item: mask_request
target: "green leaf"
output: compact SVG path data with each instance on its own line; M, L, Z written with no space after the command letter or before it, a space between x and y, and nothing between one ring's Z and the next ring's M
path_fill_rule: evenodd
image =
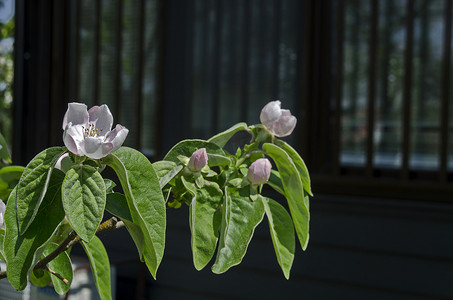
M184 140L175 145L167 154L164 159L164 160L168 161L172 161L179 164L178 156L182 156L191 157L193 153L197 150L201 148L206 148L207 154L212 154L225 155L224 151L220 147L213 143L206 142L208 141L192 139L194 140Z
M122 147L105 158L104 162L114 169L120 181L124 191L133 222L140 228L143 235L143 240L142 245L137 245L141 257L145 262L150 272L155 278L157 270L163 256L165 241L166 215L165 201L163 197L158 178L151 164L145 156L138 151L127 147Z
M61 185L65 174L58 170L54 170L51 176L47 192L37 213L29 228L23 235L19 235L19 231L16 217L17 187L12 192L8 201L5 213L5 220L6 234L4 240L4 251L7 264L7 273L8 279L13 287L17 290L22 290L26 287L29 275L31 274L33 268L42 254L46 245L65 215L61 200Z
M62 187L63 206L69 222L78 235L85 241L90 241L95 234L97 229L101 222L105 206L106 198L106 191L104 181L102 177L96 169L90 166L84 165L74 165L66 174Z
M113 188L116 187L116 183L113 181L109 179L103 179L104 181L105 186L106 194L109 193L113 193Z
M191 233L191 243L194 265L197 270L203 269L213 256L215 251L219 234L220 218L220 214L217 213L217 209L222 202L223 194L218 185L214 183L206 184L204 188L197 190L196 195L193 199L189 207L189 221Z
M224 209L222 217L221 235L216 260L212 268L213 272L219 274L225 272L231 267L240 264L246 252L256 227L262 220L264 216L264 206L260 198L252 202L249 196L250 188L246 187L238 190L228 189L224 197L224 201L223 205Z
M131 236L133 240L136 245L137 249L143 249L143 242L144 236L139 226L138 226L132 222L132 217L130 213L126 198L123 194L117 193L109 193L107 195L106 210L112 214L120 218L123 222L126 228ZM140 257L142 258L142 254L139 250Z
M309 213L308 200L304 200L304 190L300 175L296 167L286 151L274 144L266 143L263 146L263 150L273 159L279 171L285 194L300 243L303 250L305 250L307 246L309 237L309 220L310 218Z
M1 169L0 170L0 180L7 183L8 185L11 189L15 187L18 183L22 174L25 169L24 167L20 166L7 166Z
M268 219L270 232L277 259L286 279L289 279L290 271L293 262L295 250L295 239L293 223L291 217L284 207L272 199L263 197L262 198L266 215Z
M229 165L231 164L231 160L227 157L222 155L214 154L208 154L208 165L209 167L220 166L224 166Z
M3 247L3 243L5 234L4 225L1 229L0 227L0 260L5 261L6 261L4 252Z
M0 159L4 159L5 160L9 163L12 163L10 155L8 148L8 146L4 137L0 132Z
M313 194L311 190L311 182L308 170L303 160L300 156L295 149L285 142L277 139L277 145L285 151L289 156L292 160L300 174L301 178L305 191L307 191L309 195L313 197Z
M47 265L50 270L52 270L60 275L65 279L68 280L68 284L66 284L54 275L51 275L51 280L53 284L55 290L58 294L63 295L67 293L71 285L73 278L73 273L72 264L68 254L64 251L51 261ZM58 244L50 242L47 246L44 252L45 257L50 254L58 248Z
M166 185L183 169L183 165L178 165L175 163L171 161L159 161L152 164L152 165L156 173L159 178L160 187L162 188Z
M208 140L208 142L213 143L217 145L222 149L231 138L234 134L240 131L248 129L247 128L247 124L245 123L238 123L230 128L212 137Z
M129 209L126 198L123 194L117 193L108 193L106 196L107 201L106 202L105 210L106 210L113 215L117 216L123 220L127 220L132 222L132 217L130 212Z
M111 292L111 287L110 266L109 259L106 251L104 246L98 237L94 236L90 242L80 241L89 259L91 268L95 283L97 289L100 296L101 300L108 299L112 299Z
M17 190L17 215L20 233L21 234L25 233L34 219L44 197L46 193L49 182L50 176L58 159L65 151L62 147L53 147L45 150L40 153L33 158L24 170L19 182Z
M35 285L39 287L44 287L49 285L52 281L50 275L50 274L47 270L41 269L36 269L35 271L34 269L30 276L30 281Z
M276 191L283 195L285 195L284 189L283 185L281 181L280 174L277 170L271 169L271 171L269 179L267 183L268 184Z

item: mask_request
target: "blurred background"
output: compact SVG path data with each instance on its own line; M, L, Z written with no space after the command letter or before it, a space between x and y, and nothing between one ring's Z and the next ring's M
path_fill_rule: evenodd
M152 161L161 159L172 145L185 138L207 138L241 121L258 124L260 110L269 101L279 99L298 119L296 130L287 139L301 154L310 170L315 197L311 199L311 239L307 251L297 250L290 280L285 280L277 264L265 221L259 226L242 264L221 275L211 274L209 267L198 273L192 265L187 209L169 210L166 252L155 282L140 262L133 243L124 230L101 236L116 270L114 279L117 299L291 299L453 299L453 127L452 0L82 0L2 1L0 12L13 8L12 13L0 13L0 129L12 147L13 163L23 165L44 148L62 144L62 121L68 102L83 102L89 106L107 103L116 121L130 129L126 144L143 152Z

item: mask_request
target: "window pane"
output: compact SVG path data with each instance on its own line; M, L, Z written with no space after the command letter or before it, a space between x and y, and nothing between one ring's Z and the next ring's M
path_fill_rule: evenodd
M365 163L365 149L367 134L366 121L368 73L368 42L370 30L370 8L369 1L347 1L345 7L344 58L344 75L342 105L341 136L341 153L340 160L342 165L363 166Z
M404 70L404 56L406 33L405 22L406 12L405 14L406 1L402 0L398 1L379 1L379 28L378 49L377 76L376 119L374 134L374 163L375 167L397 168L401 166L402 130L402 114Z
M440 113L442 93L442 56L444 29L443 7L445 2L440 0L432 1L423 0L425 1L416 1L416 15L414 33L414 58L413 65L414 69L412 91L411 132L410 167L413 169L437 169L439 165L440 127Z

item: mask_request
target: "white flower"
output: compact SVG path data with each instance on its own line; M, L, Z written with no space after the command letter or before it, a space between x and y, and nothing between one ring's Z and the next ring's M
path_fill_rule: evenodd
M260 158L251 164L248 170L247 177L251 184L263 184L267 182L270 176L270 173L272 166L269 160L265 158Z
M207 165L208 159L207 153L205 148L201 148L193 152L193 153L188 163L188 167L192 172L196 172L200 171L203 167Z
M1 199L0 202L0 227L1 229L4 223L4 215L6 206L5 205L3 201Z
M289 110L285 109L281 109L281 102L278 100L275 101L272 101L265 105L261 112L260 116L260 120L262 124L266 126L275 136L280 137L284 137L290 135L294 129L298 120L293 116Z
M107 105L94 106L87 112L87 105L80 103L69 103L68 108L63 121L63 127L64 131L63 136L64 143L68 150L79 156L86 156L93 159L99 159L118 149L123 143L129 131L128 129L118 124L112 131L113 117Z

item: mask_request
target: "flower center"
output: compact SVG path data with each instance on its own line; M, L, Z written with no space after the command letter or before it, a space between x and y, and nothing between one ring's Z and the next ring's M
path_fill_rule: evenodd
M100 137L100 132L104 131L101 129L97 129L93 123L89 123L88 127L86 128L83 126L82 126L85 139L87 137Z

